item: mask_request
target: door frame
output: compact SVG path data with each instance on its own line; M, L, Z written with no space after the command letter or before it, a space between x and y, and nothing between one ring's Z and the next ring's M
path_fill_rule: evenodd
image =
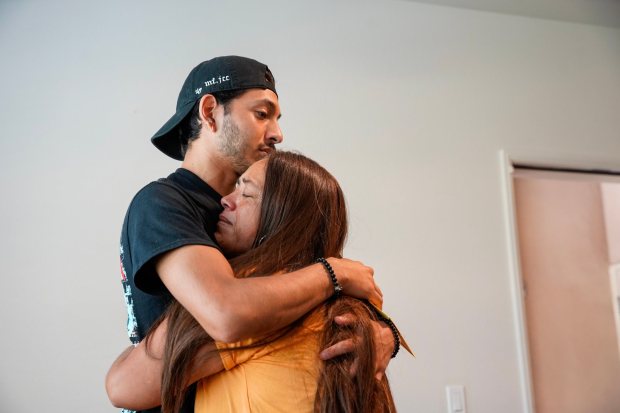
M523 279L520 260L519 242L516 218L516 207L514 191L514 176L515 166L523 166L560 173L570 173L592 175L606 175L610 181L620 182L620 166L615 162L611 163L600 160L591 159L584 161L579 154L537 153L513 154L501 149L498 154L499 161L507 253L514 327L515 331L521 398L524 413L535 413L528 337L525 310Z
M523 413L534 413L533 397L529 349L526 323L522 275L521 270L516 221L516 209L513 180L514 162L504 150L500 150L499 156L501 171L501 178L505 228L511 293L513 318L517 348L517 362L519 370L519 376Z
M618 349L620 354L620 263L614 263L609 266L610 283L612 296L614 314L614 318L617 331Z

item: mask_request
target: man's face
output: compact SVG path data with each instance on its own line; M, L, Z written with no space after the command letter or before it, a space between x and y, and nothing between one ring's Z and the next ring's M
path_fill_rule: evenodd
M223 156L230 160L234 169L238 174L242 174L250 165L266 156L275 149L275 145L282 142L283 138L278 121L281 115L277 95L270 90L250 89L245 93L229 102L224 112L218 139L218 149Z

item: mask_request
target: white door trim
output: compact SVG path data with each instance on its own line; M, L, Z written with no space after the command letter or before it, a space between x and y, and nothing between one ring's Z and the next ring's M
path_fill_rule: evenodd
M521 273L516 218L516 210L514 197L513 174L514 169L513 162L505 151L501 150L499 154L502 178L502 190L504 209L504 216L506 240L512 298L513 315L517 345L517 353L523 413L534 413L533 398L529 351L524 304L522 277Z

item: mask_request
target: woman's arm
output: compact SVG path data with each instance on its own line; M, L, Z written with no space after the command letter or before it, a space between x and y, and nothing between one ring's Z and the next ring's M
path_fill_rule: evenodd
M116 407L134 410L143 410L161 405L161 379L162 375L164 346L167 329L167 318L162 323L154 330L148 345L148 350L144 340L136 346L130 346L115 360L106 377L106 390L111 403ZM193 364L192 371L190 372L188 385L204 377L218 373L224 369L221 359L214 343L208 343L198 353L196 359L201 361Z

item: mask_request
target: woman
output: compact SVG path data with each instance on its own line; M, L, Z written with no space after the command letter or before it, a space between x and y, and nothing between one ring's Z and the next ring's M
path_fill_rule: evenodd
M146 345L155 351L165 339L161 388L163 412L178 412L187 386L198 378L208 376L198 382L195 412L277 411L290 412L391 412L395 410L387 379L375 380L373 338L370 321L379 319L372 307L360 301L347 297L339 297L318 308L290 327L267 336L230 344L214 343L188 312L177 303L172 304L162 324L149 335ZM336 180L323 168L313 161L301 155L288 152L276 152L266 159L253 164L240 178L234 192L222 199L224 210L217 225L216 240L231 257L230 263L238 277L254 277L278 272L285 273L310 265L323 257L341 257L347 230L346 208L342 192ZM355 352L326 362L318 360L319 349L347 338L353 338L363 337ZM331 322L336 315L355 314L356 324L343 328Z

